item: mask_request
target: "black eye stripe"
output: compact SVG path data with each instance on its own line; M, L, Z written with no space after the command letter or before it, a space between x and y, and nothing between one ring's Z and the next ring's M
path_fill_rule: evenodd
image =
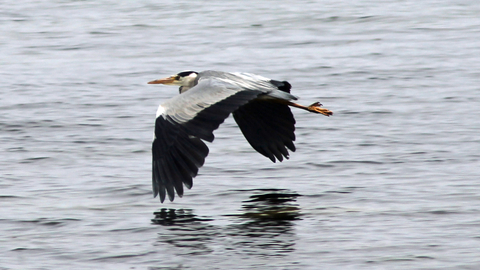
M193 73L198 74L197 72L193 71L184 71L177 74L177 75L181 77L185 77L188 76Z

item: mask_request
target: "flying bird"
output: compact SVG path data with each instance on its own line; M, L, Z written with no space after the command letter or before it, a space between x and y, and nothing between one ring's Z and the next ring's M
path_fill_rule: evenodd
M184 71L169 77L148 82L148 84L178 85L180 94L168 100L159 106L156 115L154 138L152 149L152 182L154 197L159 195L162 204L168 194L169 201L174 201L175 192L182 198L184 191L183 185L190 189L193 183L192 179L196 176L200 167L202 167L209 150L204 141L212 142L214 138L213 132L232 113L234 118L246 139L254 149L274 162L279 161L289 157L288 149L295 152L294 139L295 121L289 106L328 116L332 115L331 111L322 107L320 103L316 102L309 106L305 106L292 102L296 97L290 94L291 86L287 81L272 80L258 75L247 73L231 73L215 71Z

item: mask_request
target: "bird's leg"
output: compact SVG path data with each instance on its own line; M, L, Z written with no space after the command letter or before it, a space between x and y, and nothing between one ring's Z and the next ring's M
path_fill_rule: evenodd
M318 113L322 114L326 116L329 116L333 114L333 112L325 108L321 108L321 106L323 105L318 102L316 102L307 107L299 104L288 101L287 100L287 105L298 108L306 110L313 113Z

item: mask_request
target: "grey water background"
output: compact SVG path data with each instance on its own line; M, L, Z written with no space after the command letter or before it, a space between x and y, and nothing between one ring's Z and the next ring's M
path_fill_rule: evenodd
M60 1L5 1L0 2L0 150L0 269L480 269L480 6L477 1ZM184 197L162 204L151 196L150 148L157 105L178 93L176 87L146 85L146 82L182 71L207 69L248 72L290 82L302 105L320 101L335 114L329 118L294 109L297 125L297 150L288 161L275 164L252 150L230 117L219 129L204 167ZM285 218L260 218L278 205L257 199L275 193L290 199L277 204L288 214Z

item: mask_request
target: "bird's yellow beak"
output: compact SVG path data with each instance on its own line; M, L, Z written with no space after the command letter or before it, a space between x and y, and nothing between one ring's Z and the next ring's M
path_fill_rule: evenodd
M161 84L170 85L175 83L176 81L176 75L165 78L156 80L148 82L148 84Z

